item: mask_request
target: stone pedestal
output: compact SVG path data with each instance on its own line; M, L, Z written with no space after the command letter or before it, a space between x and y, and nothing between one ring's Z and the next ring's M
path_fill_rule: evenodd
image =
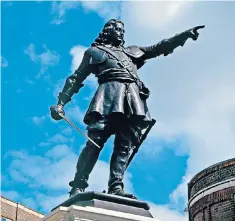
M107 194L95 192L88 192L84 193L80 193L64 202L53 209L51 213L40 221L122 221L126 220L131 221L161 221L157 219L154 219L149 210L149 205L145 202Z

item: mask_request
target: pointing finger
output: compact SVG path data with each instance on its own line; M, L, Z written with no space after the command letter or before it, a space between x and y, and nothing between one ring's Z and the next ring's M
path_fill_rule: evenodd
M193 29L196 31L205 27L205 25L200 25L202 26L197 26Z

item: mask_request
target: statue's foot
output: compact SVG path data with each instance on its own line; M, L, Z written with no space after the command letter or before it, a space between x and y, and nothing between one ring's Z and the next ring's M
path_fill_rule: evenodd
M118 189L116 190L111 191L113 190L109 191L108 190L108 194L112 194L113 195L125 197L133 199L137 199L136 196L135 196L132 194L125 193L122 189Z
M85 190L81 188L72 188L70 192L69 193L69 198L70 198L74 196L79 193L85 192Z

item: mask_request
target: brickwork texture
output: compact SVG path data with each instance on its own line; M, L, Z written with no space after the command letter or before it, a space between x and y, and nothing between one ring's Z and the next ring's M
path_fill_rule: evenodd
M1 218L3 217L13 221L38 221L44 217L44 215L33 210L23 205L16 202L10 200L2 196L1 197Z
M213 165L197 174L190 182L188 186L190 191L188 193L189 199L188 209L189 213L189 221L235 221L235 158Z

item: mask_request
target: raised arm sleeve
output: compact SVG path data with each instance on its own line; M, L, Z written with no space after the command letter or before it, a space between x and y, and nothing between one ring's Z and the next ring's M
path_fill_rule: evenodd
M164 39L158 43L154 45L145 47L138 47L145 53L144 58L147 59L153 58L162 55L166 56L169 54L173 53L174 49L180 46L183 46L187 40L188 38L187 33L185 32L181 32L183 33L178 34L173 37L166 39Z

